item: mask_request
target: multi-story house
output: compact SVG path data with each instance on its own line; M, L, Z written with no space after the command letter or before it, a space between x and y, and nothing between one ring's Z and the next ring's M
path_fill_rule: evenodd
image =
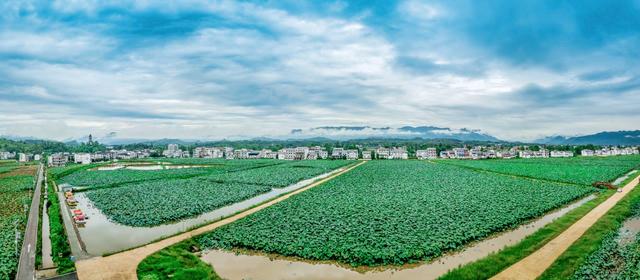
M91 159L91 154L87 153L74 153L73 155L74 161L75 163L84 164L89 164L92 162Z
M592 150L588 149L583 149L585 150L581 150L581 156L594 156L595 154L596 153Z
M570 151L551 151L550 153L550 157L554 158L561 157L573 157L574 155L574 153Z

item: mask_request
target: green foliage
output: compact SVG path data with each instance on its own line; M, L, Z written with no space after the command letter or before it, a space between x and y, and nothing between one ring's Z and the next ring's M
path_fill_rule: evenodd
M181 178L186 178L213 173L212 168L185 168L183 169L149 170L131 170L127 169L111 170L87 170L80 172L73 173L59 180L61 184L66 183L76 186L91 188L100 188L114 186L126 183L139 182L162 179Z
M145 182L153 180L175 179L180 178L184 179L199 176L229 172L235 172L254 168L258 168L282 163L282 161L260 160L230 160L226 161L218 159L163 159L162 163L172 163L206 165L205 167L184 168L176 169L142 170L121 169L115 170L90 170L82 167L70 168L65 167L55 176L63 178L58 181L61 183L67 183L72 185L93 188L112 187L127 183L138 182Z
M501 173L568 183L590 185L594 182L599 181L613 181L622 174L640 165L640 156L635 155L631 156L601 157L548 158L536 159L490 160L440 160L439 162L472 168L491 171Z
M495 275L506 268L522 259L539 249L568 228L578 220L609 197L614 191L609 190L604 192L594 199L573 210L533 233L517 244L505 248L484 258L455 269L437 279L443 280L480 279L488 279Z
M197 244L191 240L187 240L162 250L144 259L139 265L137 269L137 273L138 279L145 280L159 280L172 279L176 280L207 279L221 279L214 271L212 267L199 259L191 252L198 249Z
M57 272L61 274L75 270L75 266L73 262L70 258L71 256L71 250L63 223L63 219L60 206L59 201L54 188L55 183L51 180L49 180L49 185L47 191L48 200L49 204L48 211L50 231L50 238L52 249L52 258L57 268Z
M16 255L16 248L15 239L16 235L15 230L16 228L23 237L27 221L27 214L25 211L25 205L29 205L30 201L30 193L28 189L32 188L34 183L33 176L11 176L9 177L0 178L0 273L0 279L13 279L16 272L18 260L18 255ZM19 251L21 247L22 240L17 245Z
M454 166L416 161L372 161L330 181L196 239L206 247L227 248L245 248L316 260L334 260L355 265L371 265L402 264L433 258L499 231L511 228L594 191L593 188L479 172Z
M190 179L171 179L127 184L117 188L99 189L87 192L87 196L93 203L98 208L108 217L112 220L119 223L132 226L152 226L198 215L235 202L241 201L271 190L270 186L243 184L245 183L217 183L194 178Z
M207 179L212 181L246 183L271 186L276 187L285 187L297 182L323 174L343 166L351 162L348 161L338 160L327 161L329 160L318 160L316 161L296 161L278 165L247 170L239 172L218 174L205 177Z
M208 212L226 205L241 201L269 191L274 187L283 187L295 182L315 176L348 163L344 161L325 161L291 162L275 165L255 167L257 162L239 160L218 169L218 174L213 175L181 179L184 173L170 171L186 171L191 169L160 170L163 177L156 176L157 172L153 171L140 171L138 182L120 185L116 188L90 190L87 194L88 198L106 215L115 222L132 226L152 226L174 221ZM113 171L88 171L83 174L98 174L106 172L109 174ZM93 177L96 183L95 178L124 181L122 179L106 177ZM232 170L225 173L219 173L225 170ZM152 178L157 180L145 179Z

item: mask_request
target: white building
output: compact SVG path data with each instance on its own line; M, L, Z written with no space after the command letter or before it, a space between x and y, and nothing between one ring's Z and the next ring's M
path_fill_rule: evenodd
M587 149L583 149L585 150L581 150L581 156L594 156L595 154L593 150Z
M341 157L345 156L345 150L342 148L335 148L332 150L331 157L334 158L343 158Z
M366 160L370 160L372 159L372 155L373 151L369 150L364 150L362 153L362 159Z
M259 158L268 159L277 159L278 153L267 149L264 149L259 152Z
M16 155L15 153L11 152L4 151L0 151L0 160L15 159Z
M561 157L573 157L574 155L574 153L570 151L551 151L550 153L550 157L554 158Z
M214 147L197 147L194 149L193 156L195 158L223 158L224 156L224 152L222 148Z
M23 153L19 153L18 156L18 161L21 162L28 162L29 160L29 156L27 154Z
M358 150L356 149L348 149L350 150L345 150L345 156L347 160L354 160L358 159Z
M453 150L454 158L461 159L466 159L470 158L470 153L468 149L466 148L453 148Z
M75 164L76 163L83 164L90 164L91 162L91 154L87 153L74 153L73 155Z
M63 166L67 163L69 159L68 155L61 153L56 153L51 155L47 157L48 165L49 166L56 167Z
M42 155L40 154L35 154L33 157L34 161L40 161L42 159Z
M188 152L186 153L183 152L179 147L177 144L168 144L167 148L168 149L163 151L163 155L166 157L173 158L179 158L185 156L185 154L188 156Z
M520 158L548 158L549 156L549 151L545 149L541 149L538 151L531 151L529 150L519 151L518 154Z
M408 159L408 153L405 147L395 147L390 150L390 154L389 159Z
M416 157L419 159L433 159L437 158L437 155L436 148L428 148L425 150L417 150L416 153Z

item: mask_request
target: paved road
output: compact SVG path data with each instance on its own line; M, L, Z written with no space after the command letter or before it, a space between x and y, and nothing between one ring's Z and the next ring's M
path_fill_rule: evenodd
M632 190L638 185L640 178L636 178L622 188L622 192L616 193L592 210L562 233L542 247L530 255L509 267L492 278L502 280L519 279L536 279L547 269L579 238L595 223Z
M24 236L22 249L19 261L19 264L16 279L21 280L28 280L35 279L35 262L37 243L39 215L39 209L41 194L41 187L43 180L43 165L40 164L36 186L33 197L28 219L27 225Z
M333 175L320 180L307 186L287 194L245 211L202 227L153 243L137 248L105 257L96 257L91 259L78 261L76 264L78 279L84 280L87 279L137 279L136 269L139 263L148 256L164 248L184 240L210 231L219 227L230 223L289 198L290 197L322 184L355 168L365 163L365 160L355 165Z

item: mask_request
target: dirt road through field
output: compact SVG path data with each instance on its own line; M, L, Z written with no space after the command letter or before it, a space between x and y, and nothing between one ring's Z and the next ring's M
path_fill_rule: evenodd
M640 177L634 179L622 188L622 192L616 193L592 210L562 233L541 248L530 255L509 267L492 278L501 280L512 279L535 279L541 275L546 269L550 267L557 258L561 255L579 238L595 223L632 190L634 189L639 182Z
M365 163L365 160L342 171L285 195L281 196L270 201L208 225L153 243L137 248L105 257L100 257L78 261L76 264L78 279L137 279L136 270L139 263L148 256L164 248L179 242L212 230L240 219L275 204L287 199L295 195L322 184L355 168Z

